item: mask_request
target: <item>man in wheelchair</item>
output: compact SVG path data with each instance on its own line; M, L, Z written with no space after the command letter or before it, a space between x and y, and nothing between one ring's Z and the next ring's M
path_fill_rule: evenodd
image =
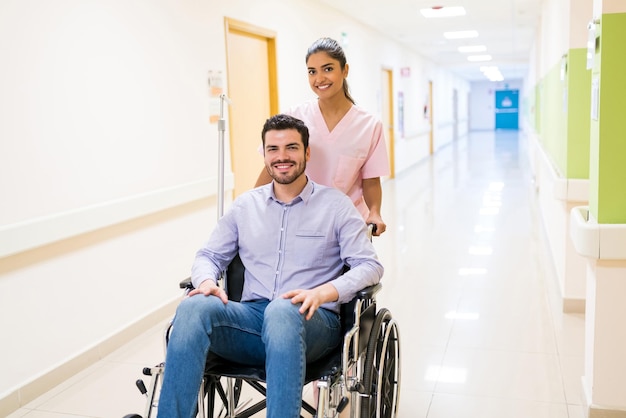
M321 358L337 347L342 340L339 305L350 301L360 289L378 283L383 273L362 218L348 197L338 190L313 183L304 173L310 154L308 129L302 121L286 115L276 115L265 122L262 133L265 166L274 181L240 195L220 220L208 241L196 254L191 277L194 288L178 307L167 347L165 371L157 415L162 418L193 417L209 351L237 363L266 368L267 418L300 418L306 364ZM245 281L241 302L229 301L225 290L217 285L217 280L238 253L245 268ZM345 265L350 270L343 274Z

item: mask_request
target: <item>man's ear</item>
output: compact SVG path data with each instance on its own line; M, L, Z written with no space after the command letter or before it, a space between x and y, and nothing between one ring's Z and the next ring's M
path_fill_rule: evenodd
M308 162L310 158L310 152L311 148L309 145L306 149L305 154L305 161Z

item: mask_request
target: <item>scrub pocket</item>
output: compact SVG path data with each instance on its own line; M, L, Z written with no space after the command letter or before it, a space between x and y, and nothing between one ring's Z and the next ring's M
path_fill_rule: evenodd
M344 155L340 156L335 176L333 180L335 187L345 193L347 193L356 180L365 161L365 158L357 158Z

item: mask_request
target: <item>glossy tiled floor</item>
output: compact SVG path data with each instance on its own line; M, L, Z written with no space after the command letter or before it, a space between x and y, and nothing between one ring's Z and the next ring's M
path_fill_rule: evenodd
M433 158L422 162L384 185L384 217L390 228L374 242L387 269L378 305L388 307L400 324L402 356L402 379L399 418L582 418L580 379L583 371L584 315L562 313L538 215L523 135L516 132L482 132L471 134L437 152ZM144 400L134 386L142 367L155 364L163 359L160 325L15 413L11 417L43 418L78 417L116 418L130 412L143 412Z

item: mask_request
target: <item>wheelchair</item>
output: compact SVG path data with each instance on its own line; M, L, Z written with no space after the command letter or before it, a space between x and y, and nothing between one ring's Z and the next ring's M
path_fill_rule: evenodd
M341 305L340 313L343 341L332 353L306 366L305 385L314 381L319 389L316 407L303 400L301 408L316 418L338 418L348 405L351 418L397 418L400 388L400 346L398 326L388 309L377 310L375 295L382 287L380 283L360 290L351 302ZM266 409L265 398L250 406L240 398L245 384L265 397L265 369L238 364L209 352L202 383L198 396L197 417L206 418L248 418ZM143 368L143 374L151 377L149 387L140 378L135 384L147 398L144 418L154 418L158 407L158 392L165 365L161 363L153 367ZM230 300L239 301L243 290L244 267L238 255L231 263L221 280ZM179 284L187 292L193 289L189 278ZM170 321L164 336L166 347L172 325ZM143 418L136 414L129 414L123 418Z

